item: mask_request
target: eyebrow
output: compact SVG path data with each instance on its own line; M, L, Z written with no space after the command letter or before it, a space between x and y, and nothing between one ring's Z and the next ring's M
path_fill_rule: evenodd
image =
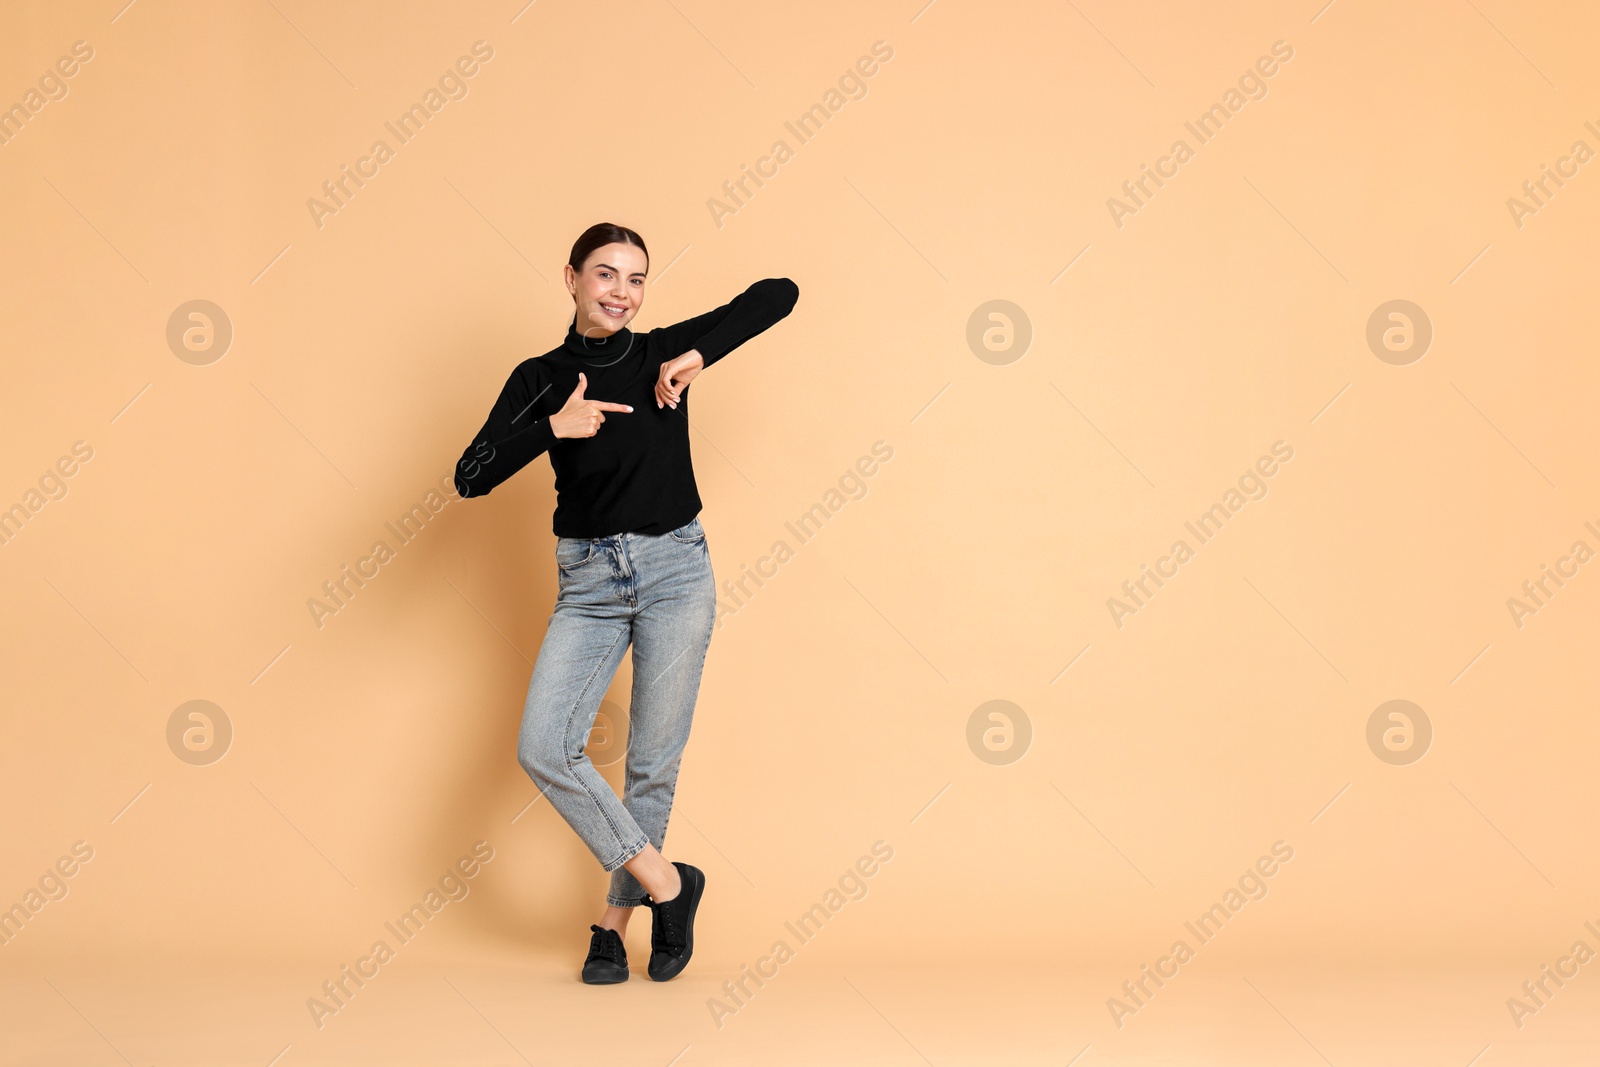
M598 267L603 267L617 273L620 273L620 269L610 264L601 263L596 265ZM637 277L644 276L646 272L635 272L629 277Z

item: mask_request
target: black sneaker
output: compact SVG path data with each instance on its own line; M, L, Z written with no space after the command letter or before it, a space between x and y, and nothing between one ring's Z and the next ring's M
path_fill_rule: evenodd
M680 874L681 886L679 893L669 900L656 902L647 893L641 903L653 911L652 938L652 952L647 969L648 976L655 981L666 981L678 975L689 962L693 949L693 921L705 883L705 876L699 868L682 862L673 861Z
M625 948L621 936L614 930L591 923L592 936L588 955L583 966L582 981L588 984L612 984L626 981L629 977Z

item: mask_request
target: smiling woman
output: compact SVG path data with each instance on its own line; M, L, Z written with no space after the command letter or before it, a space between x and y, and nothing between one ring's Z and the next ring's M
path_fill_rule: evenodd
M604 914L592 931L582 981L595 985L625 981L629 975L622 935L633 907L643 904L654 912L648 976L662 982L682 972L693 951L693 920L706 879L700 868L660 855L716 612L715 583L691 461L687 411L689 383L704 369L787 315L798 300L798 287L788 278L764 278L718 309L637 335L627 327L643 306L649 262L644 240L631 229L604 222L585 230L573 247L563 275L575 310L561 345L514 368L482 428L457 463L456 488L461 497L482 496L545 452L555 472L557 598L528 689L518 743L518 761L611 877ZM585 752L600 704L629 644L634 652L625 789L620 800Z

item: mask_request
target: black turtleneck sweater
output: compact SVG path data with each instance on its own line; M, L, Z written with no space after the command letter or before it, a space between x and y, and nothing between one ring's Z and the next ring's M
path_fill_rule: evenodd
M798 299L798 286L787 278L760 279L729 303L704 314L638 335L625 327L602 339L585 338L570 324L564 342L552 351L523 361L513 369L481 430L456 466L455 487L461 498L483 496L546 451L554 471L557 498L552 531L559 537L592 538L627 532L659 535L689 523L702 508L692 469L688 421L689 385L681 392L677 408L657 407L654 392L662 364L690 350L699 350L707 369L727 353L788 315ZM631 405L632 412L608 411L593 437L556 438L548 418L560 411L576 388L580 370L587 376L584 398Z

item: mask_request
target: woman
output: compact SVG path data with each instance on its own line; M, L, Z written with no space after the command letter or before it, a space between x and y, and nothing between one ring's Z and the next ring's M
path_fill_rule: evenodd
M637 334L627 328L643 303L649 256L642 238L630 229L605 223L588 228L575 242L563 274L576 311L561 346L515 367L481 430L459 461L454 483L461 497L484 495L546 451L555 472L558 596L529 686L518 743L518 761L611 876L605 912L592 931L582 980L595 985L625 981L629 974L622 938L633 907L643 904L653 911L649 977L662 982L680 974L693 952L693 921L706 880L700 868L661 856L677 776L715 618L715 586L691 463L686 389L699 372L790 313L799 295L796 285L786 277L759 280L729 303L683 322ZM599 706L631 641L633 678L624 789L620 801L583 751Z

